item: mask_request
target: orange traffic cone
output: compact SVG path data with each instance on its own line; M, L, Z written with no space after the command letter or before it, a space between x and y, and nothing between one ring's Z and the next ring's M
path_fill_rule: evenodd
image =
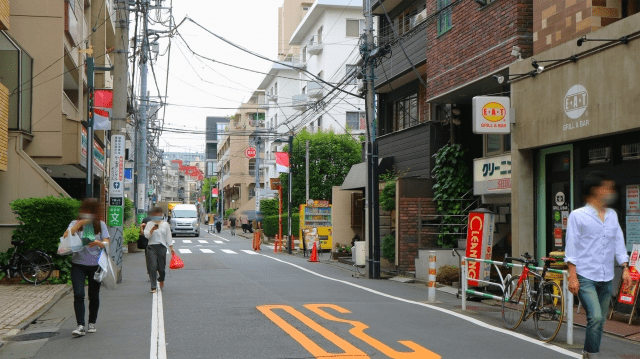
M316 242L314 242L310 259L307 261L312 262L318 262L317 253Z

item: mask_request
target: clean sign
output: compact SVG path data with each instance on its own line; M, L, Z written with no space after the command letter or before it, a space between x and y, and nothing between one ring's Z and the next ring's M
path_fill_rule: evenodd
M510 123L510 97L486 96L477 96L472 98L473 115L472 119L473 123L473 132L476 134L508 134L511 132Z

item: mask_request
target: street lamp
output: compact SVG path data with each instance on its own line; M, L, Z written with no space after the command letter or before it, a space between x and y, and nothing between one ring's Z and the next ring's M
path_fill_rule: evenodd
M292 155L293 141L293 137L291 134L288 138L288 154L289 162L288 185L288 214L287 212L288 220L288 254L292 253L293 240L292 239ZM271 143L278 145L285 142L281 139L276 139Z

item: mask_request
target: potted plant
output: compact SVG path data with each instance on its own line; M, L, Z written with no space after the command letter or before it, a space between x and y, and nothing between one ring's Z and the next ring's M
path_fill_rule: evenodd
M335 251L333 253L333 259L336 259L340 257L344 257L351 256L351 246L348 246L344 244L336 243L335 247Z
M137 242L139 238L140 228L133 224L132 225L124 229L123 240L123 245L126 245L129 253L135 252L139 251L137 247Z

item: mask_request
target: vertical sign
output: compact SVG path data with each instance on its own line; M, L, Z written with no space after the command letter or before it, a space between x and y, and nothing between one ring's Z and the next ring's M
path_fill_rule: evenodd
M633 185L626 185L626 215L640 216L640 185L637 184Z
M112 135L111 142L112 147L111 150L110 173L110 197L124 197L124 165L125 143L125 139L123 135Z
M124 135L111 135L111 148L109 166L109 204L107 221L110 228L111 248L110 253L117 267L118 279L119 283L122 279L122 255L123 239L124 201L124 171L125 139ZM104 154L102 163L104 163Z
M626 216L626 243L627 251L631 252L632 248L636 245L640 245L640 216Z
M466 253L466 257L481 259L491 259L492 253L495 214L487 211L473 211L469 213L468 222L467 238ZM468 274L470 286L486 286L484 284L472 279L489 280L490 269L490 265L482 262L468 261Z

